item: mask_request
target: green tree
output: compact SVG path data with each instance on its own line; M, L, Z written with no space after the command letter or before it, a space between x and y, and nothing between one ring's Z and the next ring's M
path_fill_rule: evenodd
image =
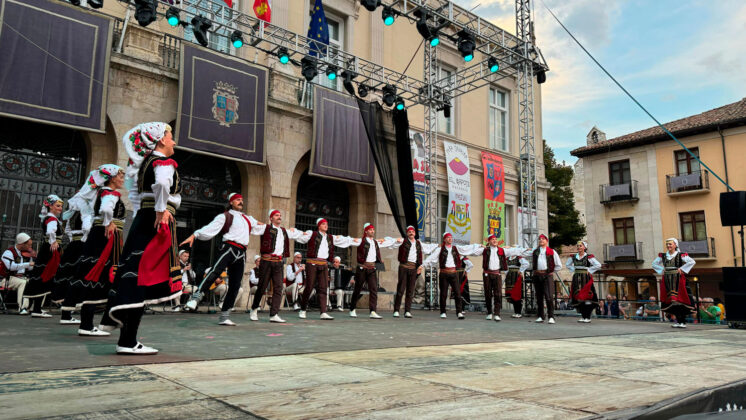
M552 185L547 193L548 209L548 218L550 237L550 247L558 248L562 245L573 245L586 235L586 227L579 221L579 213L574 206L574 195L570 186L574 173L572 167L558 164L555 159L553 151L544 140L544 160L546 179Z

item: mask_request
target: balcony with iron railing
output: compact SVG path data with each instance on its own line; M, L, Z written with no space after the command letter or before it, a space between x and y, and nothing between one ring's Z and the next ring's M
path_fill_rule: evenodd
M690 173L680 174L670 174L666 176L666 186L668 195L676 195L710 193L709 180L709 172L705 170L701 171L694 171Z
M644 262L642 242L635 242L637 243L617 245L608 243L604 245L604 263L623 263L627 262L636 263Z
M632 180L628 183L612 185L608 184L603 184L599 186L600 202L602 204L607 205L624 202L632 202L639 201L638 190L638 181Z
M686 253L699 260L715 260L716 258L715 241L713 237L709 237L702 240L692 241L685 241L681 240L679 243L679 248L681 252Z
M114 17L114 25L112 49L115 53L120 53L132 58L138 59L150 63L160 65L171 70L179 70L180 60L181 39L179 37L167 34L162 34L142 28L130 22L125 33L125 39L121 40L124 24L124 20L120 18Z

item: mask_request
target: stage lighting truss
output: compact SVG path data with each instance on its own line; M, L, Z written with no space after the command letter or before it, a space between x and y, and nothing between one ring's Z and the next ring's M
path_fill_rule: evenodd
M310 45L316 45L327 53L319 55L315 61L322 71L332 64L343 70L354 72L360 96L360 85L366 85L364 91L380 90L386 85L393 85L403 100L413 103L440 107L444 106L443 95L454 98L507 77L517 78L524 62L533 66L534 74L549 71L539 50L531 44L526 48L519 38L507 32L486 20L446 0L386 0L370 2L377 4L373 11L382 6L383 19L390 12L399 19L403 18L418 26L418 30L426 28L429 40L437 33L441 43L449 40L458 46L459 33L468 32L473 38L473 60L450 77L432 81L431 89L421 80L356 56L331 45L327 46L290 31L260 20L253 16L228 7L221 0L182 0L180 13L186 16L186 22L198 15L202 16L201 24L193 28L197 41L206 46L208 29L211 37L221 37L229 41L234 30L242 31L246 45L275 56L284 47L288 53L288 62L298 65L300 63L289 59L292 55L308 56ZM143 5L154 5L156 0L119 0L130 4ZM499 71L491 71L494 66L491 58L499 62ZM438 90L441 94L439 98L429 92Z
M207 47L209 42L208 41L207 34L209 30L212 26L212 22L207 18L201 15L197 15L192 18L191 23L193 33L195 38L201 46Z

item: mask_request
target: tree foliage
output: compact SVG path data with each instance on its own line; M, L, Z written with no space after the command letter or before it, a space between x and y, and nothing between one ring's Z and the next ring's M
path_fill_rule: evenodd
M548 209L548 218L550 237L550 247L558 248L562 245L573 245L586 235L586 227L580 223L579 213L574 206L574 195L570 185L574 174L572 167L562 165L557 163L553 152L544 139L544 160L546 179L552 185L547 193Z

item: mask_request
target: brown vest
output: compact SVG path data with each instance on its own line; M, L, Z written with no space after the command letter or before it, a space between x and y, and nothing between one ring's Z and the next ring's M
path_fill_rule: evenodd
M321 233L318 231L314 231L311 236L310 241L309 239L306 255L307 258L318 258L318 250L323 239ZM334 259L334 250L333 237L327 232L326 237L329 250L327 260L332 263Z
M554 250L548 247L547 246L545 254L547 265L547 271L551 273L555 271L555 265L553 255L554 257ZM533 267L532 265L533 270L538 270L538 258L540 254L540 248L537 247L533 252L532 259Z
M497 252L500 263L500 270L507 270L507 261L503 247L497 247ZM491 257L491 247L487 246L484 250L482 256L483 254L483 270L489 270L489 266Z
M409 239L405 238L402 244L399 249L398 256L398 260L400 264L404 264L408 263L408 258L411 248L411 243ZM422 261L423 253L420 241L415 239L416 247L416 266L418 267L422 265Z
M265 233L261 236L260 253L263 254L272 254L275 250L277 234L277 229L272 226L273 225L268 225L265 229ZM290 256L289 251L289 238L287 232L284 227L281 227L284 237L284 242L283 253L282 257L287 258Z
M462 268L462 262L461 257L455 245L452 245L451 251L455 265L456 270ZM442 245L439 257L439 266L441 270L447 267L445 265L447 260L447 249L445 245Z
M362 241L361 245L357 247L357 260L358 264L365 264L366 260L369 250L370 245L366 237L361 238L361 242ZM376 252L376 263L382 263L379 245L377 241L374 240Z

